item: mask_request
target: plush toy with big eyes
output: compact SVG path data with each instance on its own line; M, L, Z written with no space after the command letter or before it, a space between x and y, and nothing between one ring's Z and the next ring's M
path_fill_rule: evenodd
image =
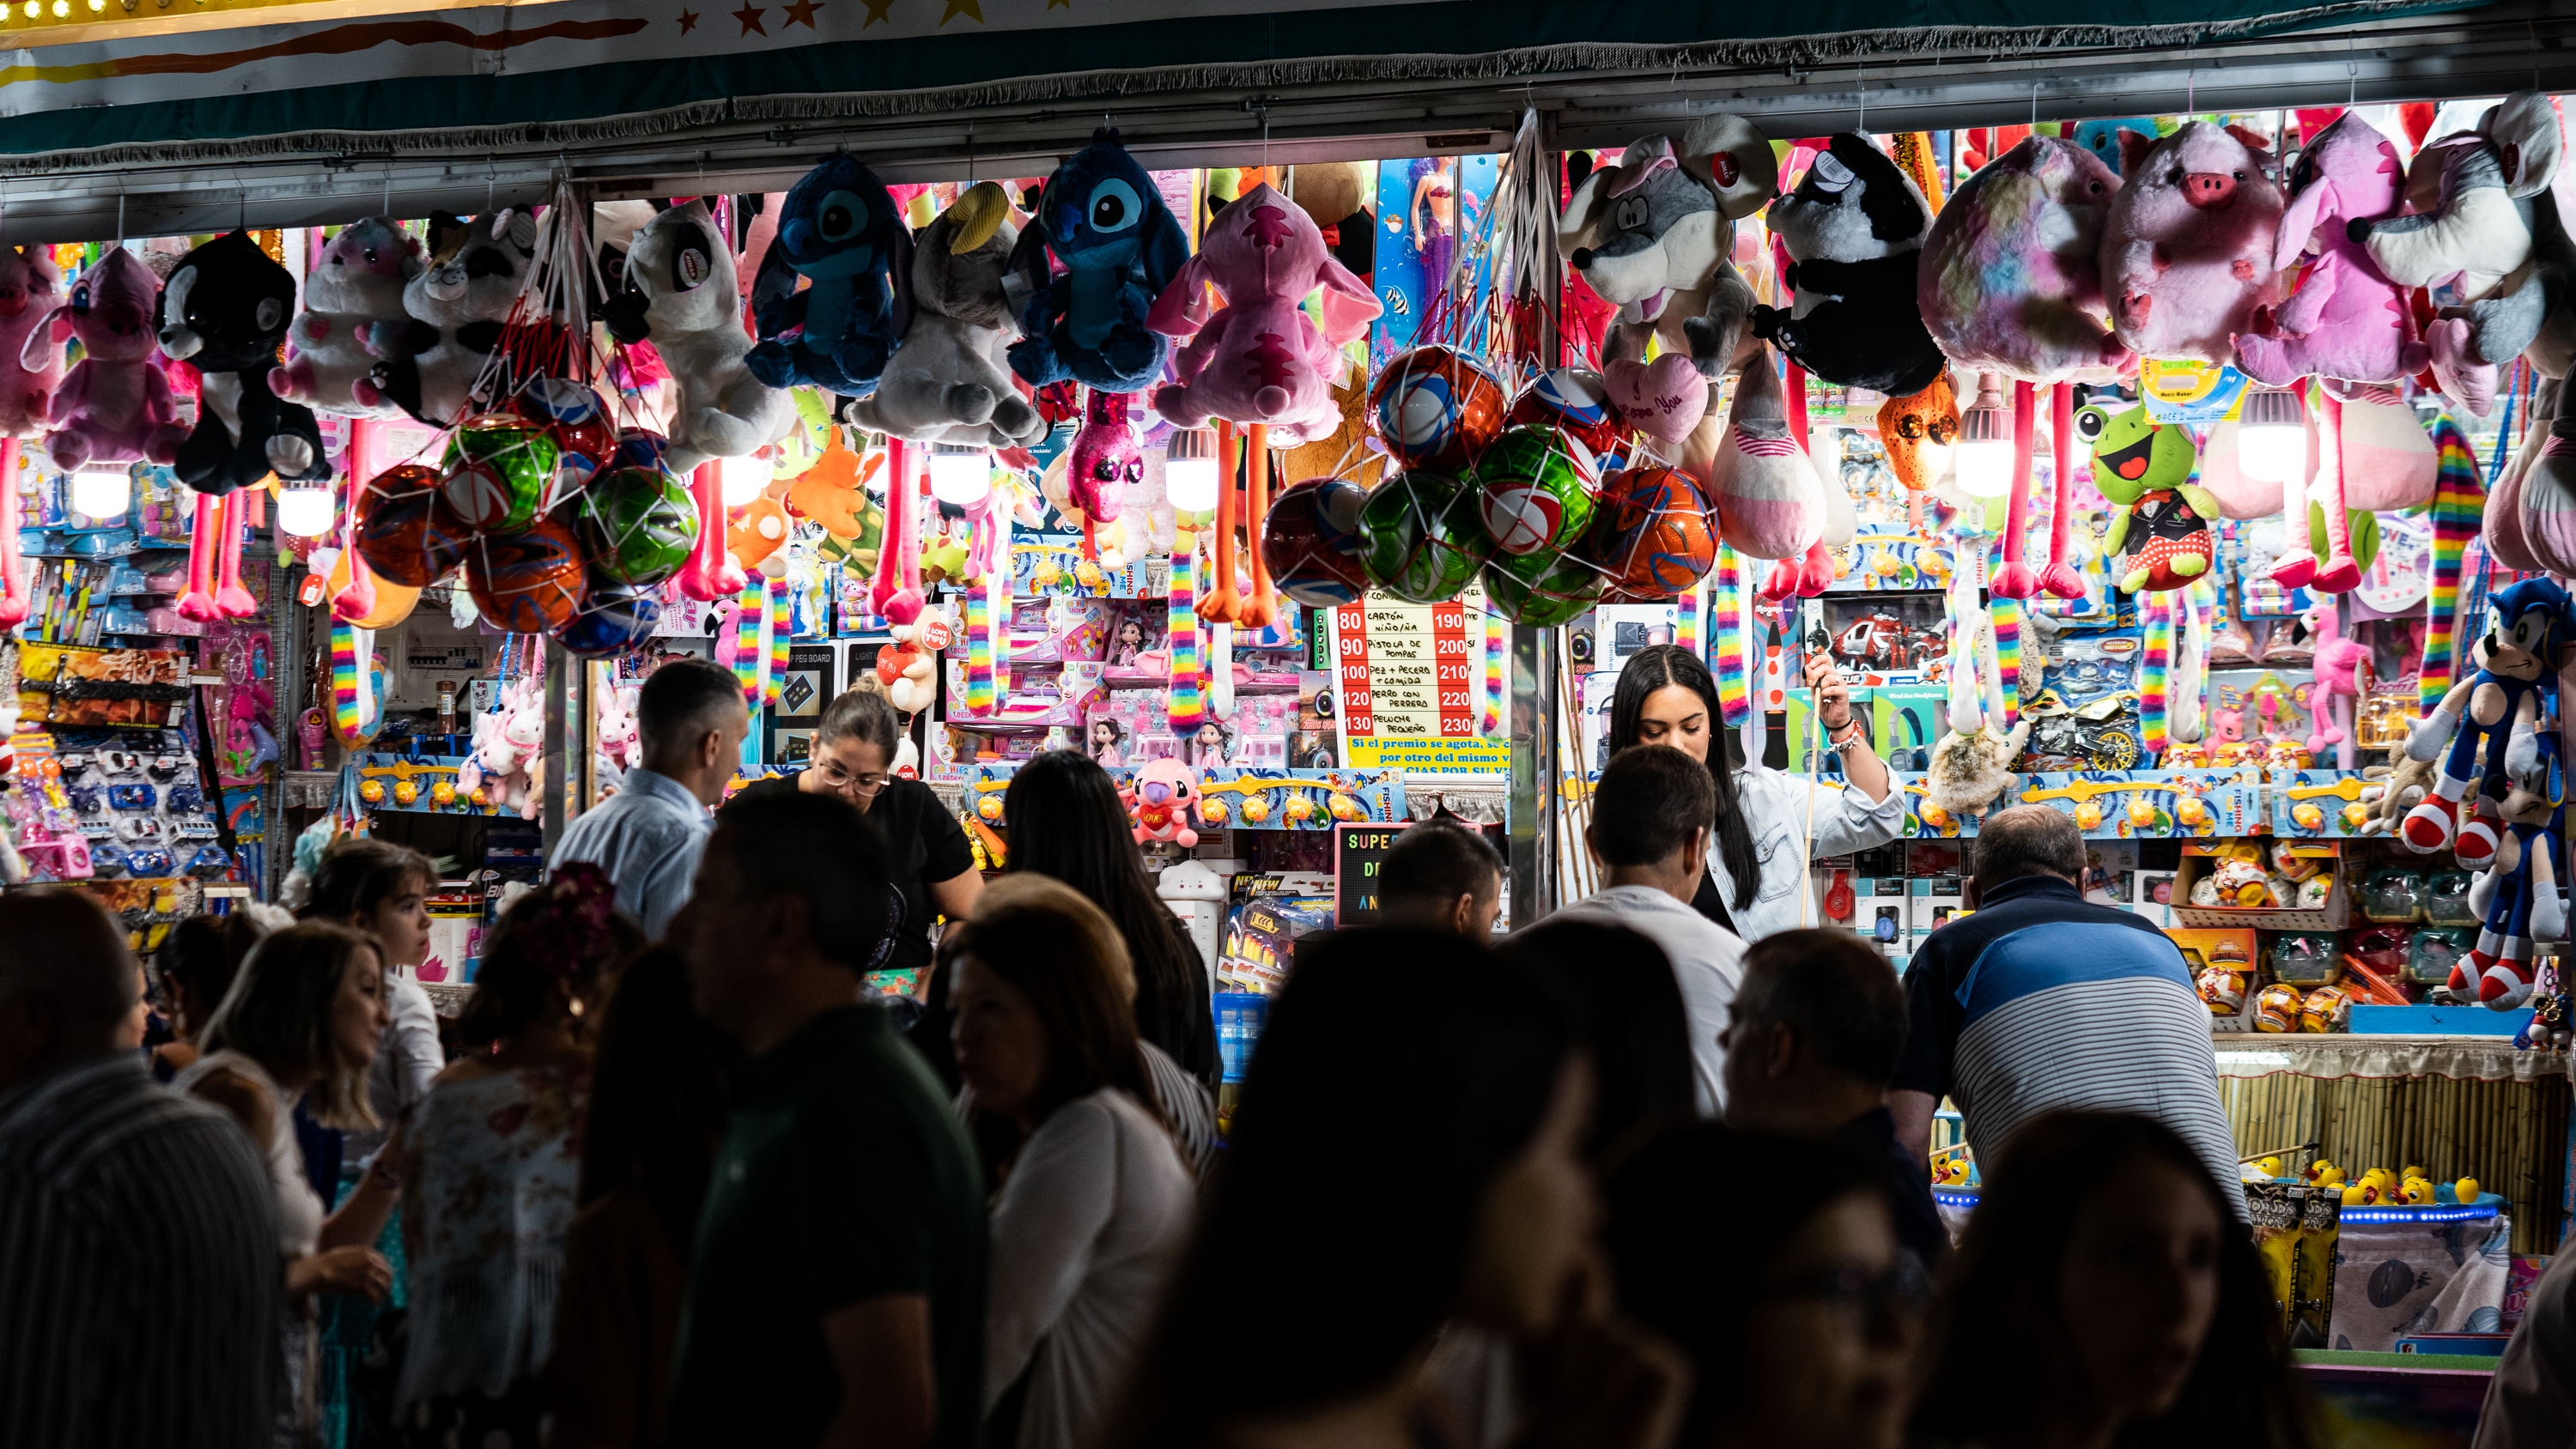
M1955 388L1945 370L1920 391L1907 396L1890 396L1881 406L1877 416L1881 441L1892 473L1903 487L1915 492L1929 488L1949 473L1960 420Z
M2567 592L2549 579L2528 579L2496 592L2488 600L2496 626L2470 648L2478 670L2452 687L2435 709L2411 726L2404 754L2417 762L2441 761L2430 794L2400 822L2399 834L2413 850L2427 854L2449 847L2462 867L2481 870L2497 856L2502 802L2514 789L2537 790L2556 798L2554 750L2544 754L2539 723L2559 716L2555 659L2570 632L2572 606ZM2469 826L2457 825L2458 805L2476 788L2476 806Z
M149 358L155 346L154 317L157 281L144 262L129 250L112 248L74 281L65 297L24 340L20 365L32 374L58 364L66 343L78 338L84 355L65 372L45 407L45 451L57 469L70 473L91 462L127 463L141 459L166 465L175 458L189 431L175 422L175 405L167 378Z
M368 332L369 349L382 358L367 381L352 387L358 403L374 409L388 402L426 425L444 428L462 420L473 406L472 391L496 347L534 256L537 219L532 209L512 208L464 223L462 240L447 258L404 284L405 324L381 324Z
M375 349L407 334L409 319L402 300L407 283L425 269L420 240L406 235L391 218L369 218L345 226L329 243L304 280L303 308L290 331L285 362L270 372L270 387L280 398L328 413L399 419L400 409L385 401L361 405L356 391L386 354Z
M2092 446L2094 485L2118 508L2104 542L2104 552L2126 563L2116 582L2126 592L2178 589L2209 570L2216 552L2206 521L2218 516L2216 503L2196 482L2197 450L2186 427L2156 424L2142 405L2117 414L2090 405L2074 414L2074 433ZM2132 523L2144 523L2144 532L2133 536Z
M633 234L623 273L630 288L605 309L613 334L628 344L651 340L679 389L663 464L682 478L711 457L745 457L784 436L796 423L791 397L760 379L746 359L733 257L702 198L663 213Z
M1558 249L1600 299L1618 305L1603 345L1604 360L1643 360L1649 337L1661 337L1665 350L1685 352L1703 377L1719 378L1740 362L1755 298L1732 264L1735 222L1759 212L1771 200L1778 178L1776 156L1758 128L1742 117L1724 113L1698 118L1681 135L1648 136L1628 146L1618 164L1591 171L1573 189L1558 224Z
M744 360L756 378L774 389L813 384L844 396L861 397L873 391L909 321L910 236L892 195L868 167L848 155L837 155L808 172L787 194L775 237L756 274L750 298L760 341Z
M2286 281L2275 266L2274 248L2285 206L2281 188L2271 179L2269 141L2246 128L2191 121L2161 140L2122 131L2123 183L2111 203L2102 238L2101 272L2117 338L2142 357L2193 358L2223 365L2235 361L2234 336L2249 332L2256 309L2280 302Z
M261 482L271 471L284 480L326 480L333 476L312 411L280 400L271 390L270 376L295 303L295 278L238 229L192 250L173 269L160 297L158 341L166 356L193 364L202 373L200 417L172 466L179 479L202 494L221 494Z
M1091 387L1122 393L1142 392L1158 379L1171 349L1169 339L1147 326L1148 311L1189 260L1189 242L1149 175L1124 148L1114 128L1103 128L1045 182L1034 218L1018 237L1011 268L1032 294L1021 315L1023 337L1008 349L1012 369L1034 388L1071 378ZM1054 276L1049 255L1066 270Z
M1923 324L1915 290L1920 254L1932 213L1914 182L1865 136L1846 133L1833 136L1793 191L1772 204L1765 219L1792 259L1781 278L1795 293L1791 308L1754 307L1751 324L1755 335L1775 342L1793 360L1828 382L1874 389L1893 397L1920 393L1948 364Z

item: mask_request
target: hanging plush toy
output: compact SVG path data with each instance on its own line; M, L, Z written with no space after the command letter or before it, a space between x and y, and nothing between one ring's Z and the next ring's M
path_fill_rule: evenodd
M2217 516L2215 502L2195 481L2197 454L2187 427L2156 424L2142 405L2117 414L2092 405L2075 413L2074 433L2092 444L2094 484L2117 508L2103 547L2114 560L2115 580L2123 591L2164 591L2182 587L2208 571L2217 553L2206 521Z
M1047 423L1017 389L1006 362L1013 323L1004 287L1007 265L1017 239L1007 192L989 180L970 187L920 234L911 252L911 321L872 395L853 404L850 415L863 427L913 440L998 448L1025 446L1045 436Z
M2374 223L2395 215L2404 203L2404 171L2392 142L2357 112L2349 111L2307 145L2289 179L2290 199L2278 231L2272 263L2286 277L2305 255L2314 255L2291 297L2274 316L2274 335L2235 336L2238 368L2262 383L2282 388L2311 375L2382 384L2417 374L2429 363L2430 353L2417 335L2407 292L2382 274L2364 244L2352 236L2353 223Z
M1890 396L1876 413L1880 437L1890 469L1902 487L1915 493L1930 487L1949 473L1961 419L1954 386L1945 368L1921 391L1905 396Z
M391 341L385 326L370 331L376 352L387 359L372 370L370 380L352 387L359 404L374 409L389 403L426 425L445 428L462 420L475 404L472 393L500 339L535 254L537 218L532 209L512 208L468 222L456 252L404 284L403 302L410 321L399 343Z
M1265 182L1253 188L1211 220L1201 244L1152 307L1148 326L1168 336L1189 339L1172 358L1176 381L1155 391L1154 408L1178 427L1200 428L1212 417L1266 426L1272 446L1297 446L1334 433L1342 421L1331 387L1343 370L1339 347L1364 333L1382 308L1369 288L1331 256L1311 218ZM1320 287L1322 328L1303 311L1302 300ZM1207 298L1210 283L1223 295L1223 305L1211 313Z
M201 374L199 421L172 465L178 478L202 494L220 494L259 483L272 472L284 480L326 480L333 476L313 414L306 407L279 401L270 388L270 373L286 332L295 295L295 279L239 229L192 250L174 267L160 300L159 344L166 356L195 365Z
M744 361L749 339L743 334L734 259L703 198L665 212L634 234L623 273L630 288L605 308L612 333L629 345L650 339L679 391L663 465L684 478L713 457L747 457L785 436L797 421L790 396L760 379Z
M2539 788L2514 787L2498 809L2507 829L2495 852L2494 863L2471 884L2468 905L2483 921L2475 947L2454 966L2448 985L2453 992L2466 995L2472 985L2481 1004L2499 1011L2518 1010L2529 1002L2533 990L2535 945L2567 940L2567 916L2555 876L2565 848L2559 824L2564 809L2564 779L2558 734L2552 730L2540 736Z
M1947 362L1923 324L1916 293L1920 254L1932 212L1916 185L1864 135L1846 133L1834 135L1794 191L1770 205L1765 221L1793 259L1780 278L1796 295L1791 309L1754 308L1752 330L1816 375L1838 385L1870 388L1897 398L1921 392L1947 370Z
M1160 378L1170 342L1146 324L1151 307L1189 260L1189 241L1149 175L1125 150L1114 128L1103 128L1047 180L1030 223L1020 234L1010 262L1018 284L1030 294L1020 317L1023 336L1007 350L1013 371L1035 388L1070 379L1113 392L1140 393ZM1049 256L1064 272L1052 273Z
M290 330L285 362L270 373L270 386L279 398L326 413L375 418L399 418L400 410L381 399L371 405L359 402L358 384L371 382L373 369L410 331L403 298L408 283L425 269L420 241L405 234L391 218L369 218L345 226L324 248L304 279L302 309Z
M2431 795L2407 814L2399 833L2420 854L2449 848L2462 866L2481 870L2496 856L2501 805L2511 787L2547 789L2539 721L2559 719L2555 663L2569 632L2571 603L2566 591L2547 579L2528 579L2493 593L2488 601L2496 626L2471 649L2477 673L2455 685L2436 708L2410 728L2406 753L2417 762L2443 760ZM2465 827L2457 824L2458 806L2476 788L2473 818Z
M1098 561L1101 555L1096 533L1099 526L1119 521L1127 489L1141 482L1145 462L1130 418L1130 396L1091 387L1087 392L1085 419L1072 441L1064 474L1067 500L1081 521L1085 556Z
M68 474L92 462L121 463L144 460L164 466L174 461L190 430L178 425L170 383L151 358L156 348L155 317L159 280L132 251L111 248L73 283L66 297L23 342L20 365L31 374L59 364L65 342L78 339L84 351L47 403L45 450L56 467Z
M761 340L744 359L754 375L774 389L813 384L843 396L863 396L873 390L909 320L910 237L891 194L868 167L844 153L823 162L787 191L776 238L760 262L749 298Z
M1717 426L1714 414L1705 415L1684 450L1684 469L1698 480L1715 508L1724 540L1740 553L1762 559L1798 560L1820 541L1825 521L1823 483L1799 438L1793 437L1786 395L1768 344L1755 342L1753 355L1744 363L1724 430L1705 455L1699 448ZM1769 598L1785 597L1799 582L1775 572L1762 591Z
M1630 144L1618 165L1594 170L1573 189L1558 224L1558 248L1596 296L1619 307L1603 346L1604 360L1644 358L1648 337L1660 335L1667 349L1686 353L1704 377L1718 378L1737 364L1756 299L1732 263L1735 222L1760 212L1770 202L1778 180L1777 158L1757 127L1739 116L1720 114L1699 118L1681 137L1652 136Z
M2121 137L2124 183L2111 204L2102 239L2102 276L2119 342L2141 356L2233 362L2233 336L2248 332L2256 308L2278 303L2284 281L2272 259L2284 206L2265 139L2245 128L2190 121L2160 140L2125 130Z
M62 294L62 278L45 245L32 244L16 249L0 248L0 435L16 438L36 438L44 432L48 403L64 376L64 349L50 337L48 325ZM40 337L34 362L25 360L30 344Z
M2107 326L2099 243L2120 179L2091 152L2056 137L2033 134L1970 178L1935 217L1922 249L1917 285L1918 313L1943 352L1959 365L2039 382L2055 381L2094 369L2106 377L2122 368L2131 356Z

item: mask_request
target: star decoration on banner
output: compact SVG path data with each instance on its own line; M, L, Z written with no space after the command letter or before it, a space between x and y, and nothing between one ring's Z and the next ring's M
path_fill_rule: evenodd
M862 25L862 30L877 23L889 20L889 11L893 0L861 0L866 7L867 13Z
M678 23L683 35L692 31L700 18L697 13L685 10L678 16Z
M943 27L950 20L962 14L969 17L979 24L986 23L980 9L980 0L946 0L946 8L939 23Z
M786 24L803 23L811 30L817 29L813 17L823 6L822 0L795 0L785 7Z
M741 23L743 36L756 33L766 35L765 27L761 19L764 9L752 5L746 0L744 7L730 13Z

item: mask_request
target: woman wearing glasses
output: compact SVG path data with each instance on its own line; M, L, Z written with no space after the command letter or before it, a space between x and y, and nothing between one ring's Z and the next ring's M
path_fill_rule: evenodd
M891 775L899 734L898 715L883 695L852 688L828 705L813 735L809 767L795 773L755 782L736 794L734 800L793 791L838 796L855 805L882 836L894 895L887 905L891 930L869 970L907 970L928 967L933 953L928 932L936 917L963 920L983 887L964 831L925 783Z

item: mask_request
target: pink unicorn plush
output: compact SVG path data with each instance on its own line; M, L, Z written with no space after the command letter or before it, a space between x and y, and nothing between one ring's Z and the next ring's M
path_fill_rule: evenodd
M2431 361L2428 347L2419 339L2406 293L2381 272L2365 243L2352 239L2349 223L2393 217L2403 206L2405 175L2393 143L2357 113L2348 111L2309 144L2291 175L2291 200L2279 227L2272 263L2285 276L2308 251L2316 258L2274 319L2277 335L2240 335L2234 338L2239 369L2262 383L2280 388L2311 375L2361 382L2389 383L2418 373Z
M33 244L14 250L0 248L0 434L30 439L43 433L51 393L60 385L64 371L64 353L59 344L48 342L35 362L22 359L30 337L43 329L60 298L61 278L44 245Z
M2140 356L2232 363L2235 336L2249 332L2254 309L2280 300L2281 281L2273 257L2285 203L2269 174L2268 142L2250 129L2192 121L2159 141L2125 129L2120 134L2124 182L2110 208L2102 239L2101 270L2118 340Z
M20 354L20 366L35 372L77 335L86 355L69 370L47 409L45 447L55 466L69 473L92 461L172 463L189 432L177 424L170 383L154 362L158 352L156 321L160 282L139 257L121 247L112 249L73 283L69 296L28 333Z
M1337 348L1360 334L1382 309L1371 289L1331 256L1314 221L1284 195L1265 183L1245 193L1211 220L1201 246L1152 306L1147 325L1165 335L1192 339L1171 358L1177 382L1160 387L1153 399L1157 411L1178 426L1196 428L1217 416L1240 424L1268 424L1271 446L1293 446L1330 436L1342 422L1330 388L1338 372ZM1320 330L1299 305L1317 287L1324 289ZM1211 315L1205 290L1213 282L1226 303Z

